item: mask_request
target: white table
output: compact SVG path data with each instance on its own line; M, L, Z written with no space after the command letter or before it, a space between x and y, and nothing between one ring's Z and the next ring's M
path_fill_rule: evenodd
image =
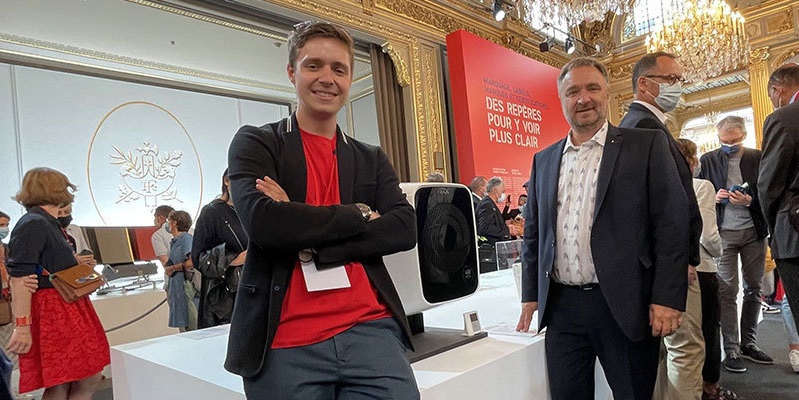
M510 269L481 275L481 289L471 297L441 306L424 314L428 326L462 329L463 323L462 312L477 310L484 328L489 328L489 337L412 364L415 376L424 400L465 399L549 399L545 362L543 337L510 333L518 318L519 300ZM228 325L116 346L111 351L115 400L146 400L174 399L175 388L180 388L181 396L195 400L244 399L241 378L225 371L222 366L226 352ZM609 389L598 366L596 399L610 399Z

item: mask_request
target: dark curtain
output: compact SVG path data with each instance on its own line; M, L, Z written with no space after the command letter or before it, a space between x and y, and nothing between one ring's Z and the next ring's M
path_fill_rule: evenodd
M402 89L397 80L394 64L390 57L382 51L381 47L376 45L370 45L370 52L375 93L379 134L381 146L386 153L390 161L394 167L401 182L406 182L410 180L409 158L402 93Z

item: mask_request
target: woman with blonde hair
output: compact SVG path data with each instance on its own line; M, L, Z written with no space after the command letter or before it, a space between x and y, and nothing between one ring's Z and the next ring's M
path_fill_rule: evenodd
M102 326L89 298L85 296L68 304L53 287L48 275L79 264L57 219L59 211L73 202L76 188L63 173L49 168L35 168L27 171L15 200L26 208L27 213L20 218L11 235L9 260L7 266L11 278L12 304L16 326L7 349L19 355L21 393L46 388L42 399L90 400L101 378L101 370L110 363L109 345ZM24 290L24 278L32 274L38 277L38 287L34 294Z

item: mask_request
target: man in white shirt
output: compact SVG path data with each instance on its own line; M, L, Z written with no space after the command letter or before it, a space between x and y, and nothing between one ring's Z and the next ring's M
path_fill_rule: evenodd
M598 357L616 399L651 399L657 372L659 337L671 334L680 326L687 293L688 249L688 216L672 210L685 210L688 205L666 136L653 130L614 127L608 123L609 79L606 68L595 58L574 58L564 66L558 79L558 90L564 115L572 128L566 137L535 155L531 175L524 233L522 277L522 310L517 330L528 331L535 310L539 311L539 328L546 326L545 348L552 399L594 399L595 362Z

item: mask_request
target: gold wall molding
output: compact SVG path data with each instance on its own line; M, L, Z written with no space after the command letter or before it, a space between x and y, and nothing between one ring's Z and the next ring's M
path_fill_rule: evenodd
M429 35L429 38L443 44L445 36L450 33L462 29L470 32L494 43L502 45L533 59L560 68L569 58L555 54L558 52L542 53L537 48L537 35L519 21L508 18L504 21L504 27L500 29L495 27L481 19L461 13L453 13L452 10L430 1L388 0L374 0L375 10L380 10L380 16L397 22L406 24L410 23L419 24L420 30ZM473 13L482 12L490 16L489 12L477 9ZM531 41L525 40L532 37ZM515 35L511 32L517 31Z
M770 74L769 61L770 54L768 45L752 51L752 59L749 67L750 79L750 89L751 103L754 113L754 121L757 146L760 147L762 140L762 129L765 119L773 110L773 106L768 96L768 92L767 87Z
M406 87L411 84L411 80L409 75L408 68L405 61L402 57L392 45L388 41L381 46L382 51L390 57L394 64L395 72L397 76L398 82L401 87Z
M425 117L429 132L444 131L442 95L440 89L440 85L443 80L438 65L440 65L438 48L431 46L423 46L422 51L422 63L424 74L423 78L426 104ZM444 154L444 143L442 135L441 141L437 140L431 144L432 156L433 165L429 169L441 172L447 177L449 168L446 162L444 165L436 165L436 153Z
M184 67L104 52L73 46L14 35L0 32L0 42L75 56L96 60L166 72L198 78L241 85L286 93L295 93L294 89L288 86L270 84L260 81L239 77ZM142 75L132 71L126 71L131 75Z
M785 63L788 59L793 57L798 54L799 54L799 47L798 47L791 50L787 51L778 57L774 57L774 64L772 64L772 69L774 69L778 68Z
M237 30L268 38L285 42L288 37L256 27L243 24L211 15L188 10L161 3L145 0L124 0L129 2L157 9L163 11L191 18Z

